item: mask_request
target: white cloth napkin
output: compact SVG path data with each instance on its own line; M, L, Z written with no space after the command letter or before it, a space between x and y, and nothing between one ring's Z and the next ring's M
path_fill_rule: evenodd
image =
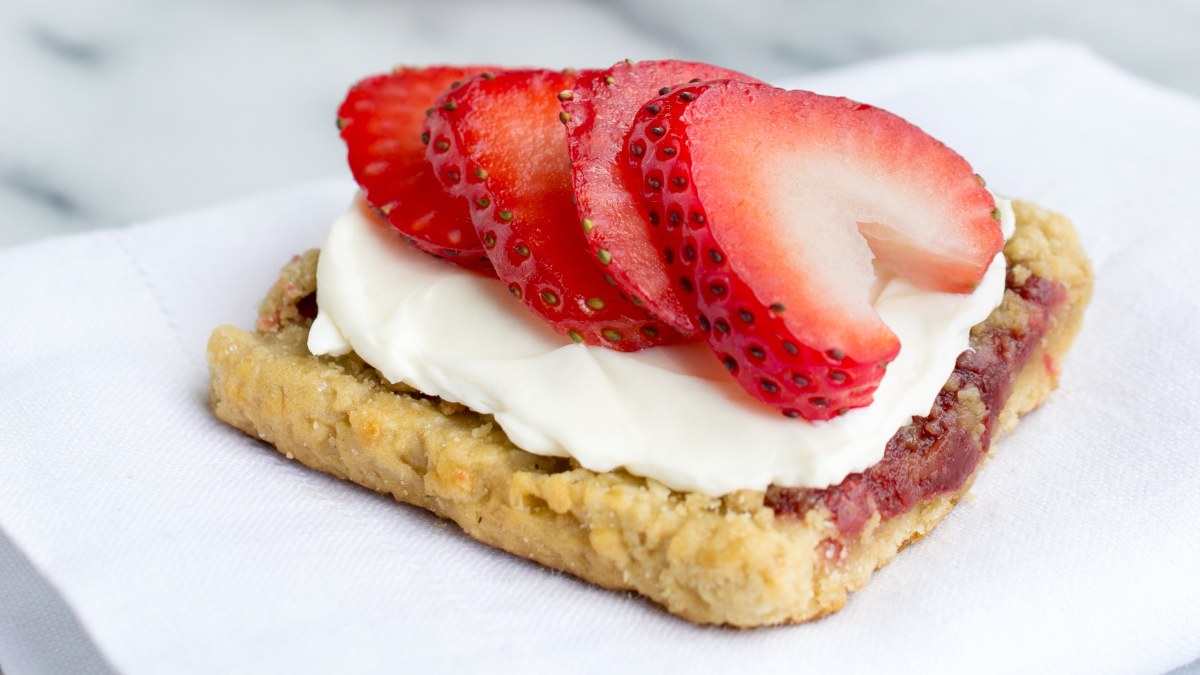
M454 527L418 510L308 470L212 419L206 404L205 342L212 327L227 321L252 326L253 308L291 254L319 244L328 221L350 200L352 185L341 179L124 229L51 240L0 251L0 528L59 592L110 665L124 673L648 671L958 672L1162 672L1200 657L1200 392L1195 375L1200 368L1200 102L1136 81L1080 48L1053 43L1028 44L907 57L796 79L791 85L859 98L904 115L964 154L995 190L1059 209L1074 219L1097 269L1096 294L1057 395L1004 440L968 499L928 537L904 552L834 617L803 626L746 631L691 626L630 595L605 591L473 542Z

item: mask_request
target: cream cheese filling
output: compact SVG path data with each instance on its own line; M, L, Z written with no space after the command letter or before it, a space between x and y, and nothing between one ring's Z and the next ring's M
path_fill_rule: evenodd
M873 307L900 339L902 347L874 395L874 403L826 422L789 419L747 395L703 344L661 347L628 354L574 343L556 333L514 299L502 283L459 269L420 252L352 207L335 221L322 249L317 271L319 312L307 342L312 354L342 355L352 350L391 382L403 382L427 393L493 416L515 445L535 454L570 457L597 473L621 468L680 490L693 490L716 496L742 489L763 490L769 485L822 488L879 462L889 439L915 416L925 416L969 342L970 327L985 320L1003 299L1006 271L1004 256L998 254L977 289L968 295L928 292L897 278L883 281ZM1011 236L1015 222L1010 202L997 196L1005 238Z

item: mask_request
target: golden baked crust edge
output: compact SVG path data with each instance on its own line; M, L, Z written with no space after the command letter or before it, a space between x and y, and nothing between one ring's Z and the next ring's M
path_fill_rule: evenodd
M835 528L824 508L811 509L803 519L775 515L761 492L743 491L719 498L679 491L623 472L594 473L563 459L536 456L516 448L489 417L385 381L356 357L313 357L306 349L308 323L296 305L315 289L315 250L291 261L261 307L256 333L225 325L215 330L208 345L211 404L218 418L270 444L290 459L424 508L453 521L475 539L610 588L638 591L686 620L746 627L805 621L833 612L906 544L925 535L954 506L970 486L923 501L907 513L882 522L876 518L836 557L823 543ZM1013 202L1019 228L1005 249L1013 276L1033 274L1065 285L1069 299L1056 311L1039 348L1021 372L996 426L1007 432L1020 415L1040 405L1056 385L1059 364L1080 327L1091 288L1091 269L1072 226L1065 218L1027 203Z

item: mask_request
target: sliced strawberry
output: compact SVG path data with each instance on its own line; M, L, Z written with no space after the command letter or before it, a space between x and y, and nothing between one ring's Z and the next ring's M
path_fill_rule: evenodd
M562 99L578 212L591 252L607 267L608 271L631 296L639 299L658 318L687 333L697 331L693 319L673 290L659 250L653 245L636 181L619 161L634 116L648 100L663 93L662 89L689 82L722 78L757 81L753 78L708 64L677 61L623 61L606 70L578 78L572 91L562 93Z
M504 72L475 78L440 98L426 128L430 142L426 154L445 190L470 204L474 225L497 272L513 294L560 332L577 341L628 351L680 340L682 335L623 297L591 258L574 207L569 163L557 94L572 87L576 75L542 70Z
M888 112L849 100L729 80L683 86L652 102L636 119L625 155L640 166L644 198L661 205L655 215L664 225L654 229L677 292L692 306L712 348L749 393L790 415L821 420L870 403L887 364L899 353L899 341L870 305L876 266L936 290L963 292L975 288L1003 243L993 200L961 157L913 125Z
M454 83L488 69L484 66L441 67L402 69L362 80L349 91L338 112L338 124L347 147L349 164L355 178L366 194L367 201L384 215L386 219L420 249L464 267L491 275L491 265L471 224L469 210L461 201L445 195L425 159L421 133L427 110L442 93Z

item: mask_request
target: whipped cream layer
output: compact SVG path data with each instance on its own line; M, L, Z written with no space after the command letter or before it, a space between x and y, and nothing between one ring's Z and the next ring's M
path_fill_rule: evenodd
M874 403L824 423L790 419L747 395L703 343L624 353L570 342L528 311L501 284L423 254L353 206L334 223L322 250L317 271L319 312L307 343L312 354L342 355L352 350L393 382L404 382L424 392L492 415L514 443L533 454L574 457L583 467L600 472L621 468L679 490L693 490L717 496L741 489L763 490L769 485L824 488L881 460L888 440L914 416L925 416L968 343L971 326L984 321L1003 298L1006 270L1003 254L997 256L974 294L964 295L925 291L897 278L883 281L873 306L900 339L901 350L876 391ZM1012 233L1015 218L1008 200L996 198L1006 239Z

